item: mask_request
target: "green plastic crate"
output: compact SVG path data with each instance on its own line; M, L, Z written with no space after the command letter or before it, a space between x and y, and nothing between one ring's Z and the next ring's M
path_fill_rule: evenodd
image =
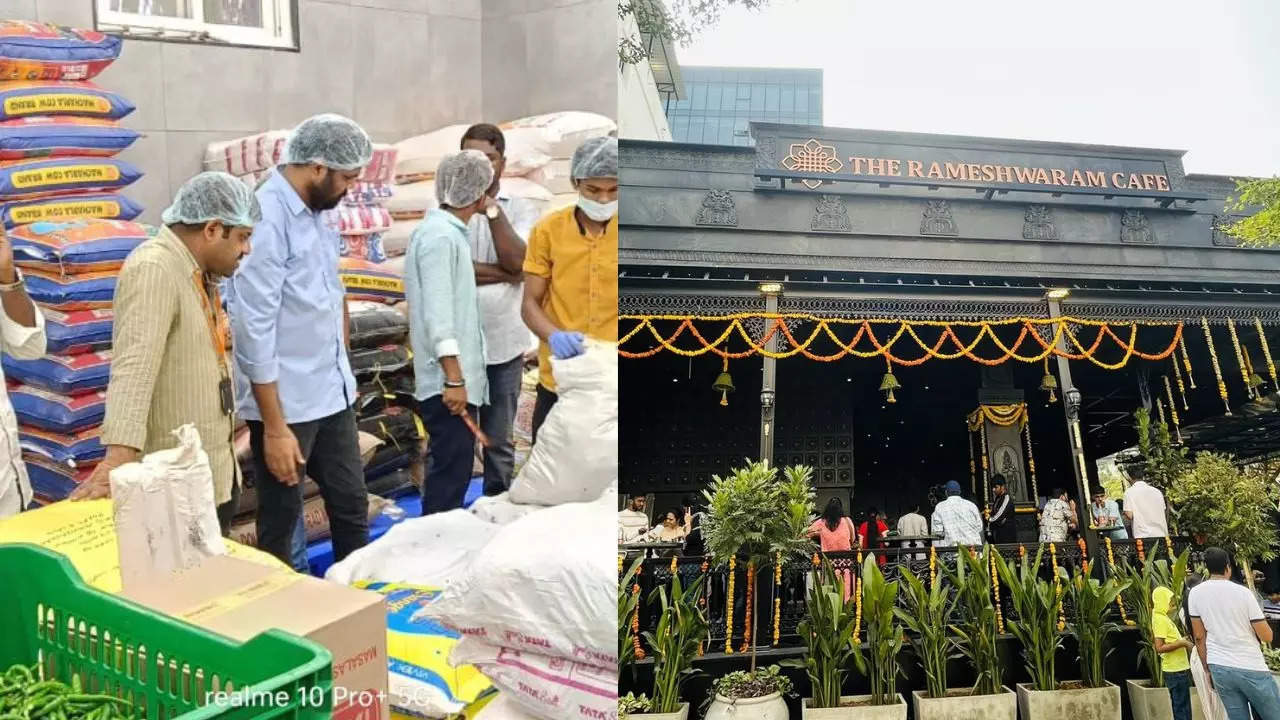
M77 674L86 688L131 699L148 720L181 720L272 718L318 719L331 717L332 657L325 647L279 630L267 631L242 644L87 586L67 558L35 545L1 544L0 555L0 672L16 664L40 665L45 678L68 682ZM218 687L228 692L208 702Z

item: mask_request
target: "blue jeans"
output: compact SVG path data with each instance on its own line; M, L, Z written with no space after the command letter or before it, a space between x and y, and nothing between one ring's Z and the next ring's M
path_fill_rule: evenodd
M1171 700L1173 720L1192 720L1192 712L1190 696L1190 689L1192 680L1190 670L1164 673L1163 678Z
M1250 705L1262 720L1280 720L1280 688L1270 672L1247 670L1219 665L1210 664L1209 668L1214 686L1222 702L1229 720L1251 720Z

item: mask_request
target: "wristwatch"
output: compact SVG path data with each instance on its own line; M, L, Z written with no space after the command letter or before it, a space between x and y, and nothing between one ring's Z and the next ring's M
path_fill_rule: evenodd
M7 292L12 292L23 288L25 284L25 279L20 269L14 267L14 280L12 283L4 284L0 284L0 293Z
M500 209L496 204L489 207L485 212L486 217L490 220L496 220L500 213Z

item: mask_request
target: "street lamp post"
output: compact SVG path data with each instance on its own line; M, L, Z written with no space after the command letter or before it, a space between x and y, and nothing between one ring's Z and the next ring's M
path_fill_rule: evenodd
M776 384L776 358L772 356L778 352L780 332L771 333L765 347L767 353L763 356L762 377L760 435L760 460L772 466L774 457L774 423ZM777 316L782 285L774 282L761 283L759 289L765 300L766 332L771 319Z
M1076 521L1083 523L1082 534L1085 538L1087 550L1090 556L1096 556L1099 549L1097 532L1092 529L1092 517L1088 507L1090 496L1086 461L1080 424L1080 415L1082 407L1082 394L1074 385L1067 356L1066 332L1059 334L1055 348L1059 351L1056 358L1060 384L1063 389L1063 405L1074 474L1080 499L1077 506L1082 511ZM1070 293L1064 289L1053 289L1047 296L1050 317L1055 320L1062 319L1061 302Z

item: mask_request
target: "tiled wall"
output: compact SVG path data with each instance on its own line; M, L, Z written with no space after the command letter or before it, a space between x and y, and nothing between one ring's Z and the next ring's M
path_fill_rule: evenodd
M609 0L299 0L300 52L294 52L149 41L127 41L121 59L95 81L124 95L139 107L125 122L145 135L122 156L147 174L126 192L148 208L142 219L155 222L178 185L201 169L204 148L209 142L292 125L310 115L323 111L343 113L361 123L377 141L389 142L454 123L507 119L550 110L583 109L615 116L615 73L612 51L615 6ZM93 0L0 0L0 18L37 20L79 27L93 27Z

